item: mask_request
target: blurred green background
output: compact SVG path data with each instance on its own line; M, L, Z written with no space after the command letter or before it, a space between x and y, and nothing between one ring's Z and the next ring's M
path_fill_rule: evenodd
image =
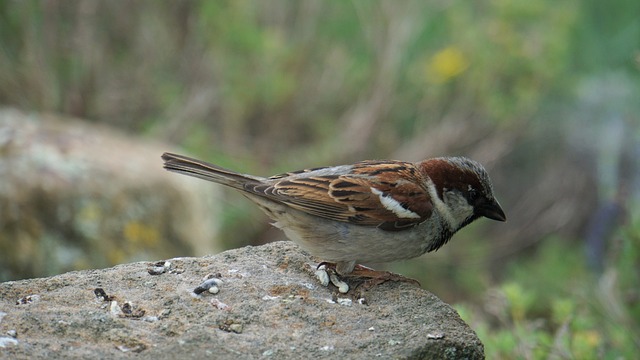
M0 105L76 117L177 146L198 157L236 170L262 175L315 166L336 164L372 158L394 158L413 161L441 155L465 155L485 163L493 179L495 191L509 217L506 224L481 220L460 232L439 252L385 267L420 280L424 287L455 306L483 340L488 359L635 359L640 345L640 2L636 0L600 1L593 0L369 1L0 1ZM220 216L224 249L283 239L257 208L237 194L228 193ZM162 166L158 155L148 166Z

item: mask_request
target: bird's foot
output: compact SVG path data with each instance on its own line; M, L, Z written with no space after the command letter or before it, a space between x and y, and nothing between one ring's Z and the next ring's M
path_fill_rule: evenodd
M372 269L362 265L357 264L351 273L350 273L345 276L354 277L359 277L368 279L362 285L367 289L372 288L381 284L389 281L410 283L419 287L421 286L417 280L406 277L401 275L386 271L380 271Z
M365 291L379 285L389 281L400 282L405 282L413 284L419 287L420 283L416 280L397 274L386 271L379 271L357 264L350 273L341 276L352 278L364 278L366 279L361 285ZM349 291L349 285L345 282L339 279L337 275L336 266L334 263L323 262L318 265L316 272L316 275L320 281L324 286L328 286L329 282L335 285L341 293L345 293Z

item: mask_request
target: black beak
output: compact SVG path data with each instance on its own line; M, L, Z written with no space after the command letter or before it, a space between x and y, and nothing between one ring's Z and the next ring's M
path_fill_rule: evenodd
M495 200L479 205L476 209L476 213L481 216L494 220L503 222L506 221L506 216L499 203Z

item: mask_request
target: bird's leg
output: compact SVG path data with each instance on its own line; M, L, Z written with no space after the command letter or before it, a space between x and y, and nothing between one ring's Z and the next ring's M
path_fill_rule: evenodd
M361 277L369 279L362 285L367 288L371 288L381 284L388 281L403 282L410 283L415 285L419 287L420 283L416 280L401 275L386 271L380 271L372 269L363 265L357 264L354 268L352 272L345 276L352 277Z
M420 286L420 284L417 280L405 277L401 275L392 273L387 271L378 271L359 264L356 264L352 271L347 274L341 275L343 277L358 277L367 279L362 285L365 289L369 289L388 281L405 282ZM327 262L321 262L317 268L316 275L324 286L327 286L329 282L335 285L341 293L346 293L349 289L348 285L339 279L337 275L336 264Z

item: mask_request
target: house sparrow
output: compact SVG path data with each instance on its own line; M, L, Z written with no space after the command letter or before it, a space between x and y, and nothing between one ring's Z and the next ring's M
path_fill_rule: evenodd
M310 254L335 264L335 271L341 275L356 275L382 280L408 280L394 274L372 270L356 264L362 262L378 263L412 258L440 248L459 230L481 216L505 222L506 216L494 196L491 181L483 166L476 162L463 157L444 157L430 159L415 163L387 160L360 161L354 164L301 170L267 178L237 173L199 160L166 152L162 156L165 169L219 183L236 189L259 206L289 238Z

